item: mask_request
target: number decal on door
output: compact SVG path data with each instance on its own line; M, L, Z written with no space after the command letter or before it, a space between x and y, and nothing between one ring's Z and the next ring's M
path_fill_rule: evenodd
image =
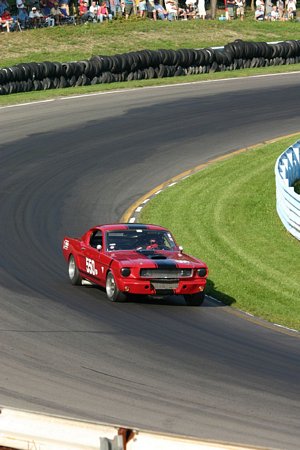
M94 259L86 258L86 269L87 273L88 273L95 276L98 275L98 270L96 268Z

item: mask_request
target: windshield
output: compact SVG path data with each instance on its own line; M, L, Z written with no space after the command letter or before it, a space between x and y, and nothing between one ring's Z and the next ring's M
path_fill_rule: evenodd
M107 251L124 250L173 250L177 248L172 236L169 232L162 230L137 229L133 230L116 230L106 233L106 247Z

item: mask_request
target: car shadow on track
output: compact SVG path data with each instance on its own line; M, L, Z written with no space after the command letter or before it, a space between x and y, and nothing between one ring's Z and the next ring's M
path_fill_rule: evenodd
M171 306L186 306L186 304L183 296L170 295L162 296L154 296L132 295L128 295L127 299L125 303L140 304L158 305ZM200 307L224 307L235 303L235 299L229 296L223 292L216 289L213 281L209 279L207 280L206 297L204 303ZM88 287L94 289L99 289L105 296L105 289L99 286L95 285L89 285ZM218 301L214 301L214 299Z
M207 279L206 295L218 301L216 301L206 302L206 306L211 307L222 307L226 306L231 305L237 301L232 297L223 292L216 289L214 282L210 279Z

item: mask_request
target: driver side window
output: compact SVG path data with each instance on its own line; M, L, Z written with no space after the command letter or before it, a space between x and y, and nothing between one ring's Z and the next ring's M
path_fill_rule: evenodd
M90 238L90 246L94 248L97 248L98 245L102 245L100 246L103 247L103 243L102 232L98 230L94 231L96 232L93 232Z

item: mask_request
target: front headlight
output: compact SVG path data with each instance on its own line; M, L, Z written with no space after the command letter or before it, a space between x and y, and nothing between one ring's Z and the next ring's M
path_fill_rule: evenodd
M207 272L206 268L202 268L197 270L198 276L202 277L206 276Z
M180 269L180 277L191 277L192 273L191 269Z
M128 277L131 273L131 269L129 268L122 268L121 271L121 275L125 277Z

